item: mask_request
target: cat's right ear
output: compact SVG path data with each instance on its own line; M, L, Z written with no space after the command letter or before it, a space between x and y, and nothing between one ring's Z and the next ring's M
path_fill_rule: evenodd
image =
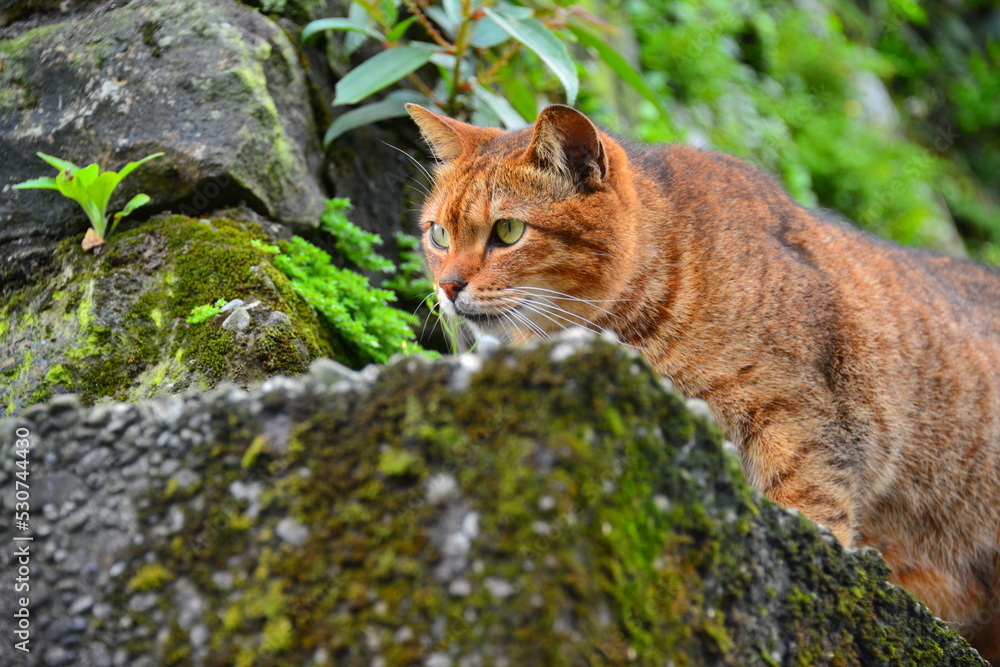
M418 105L410 103L405 105L408 112L419 128L423 137L439 160L444 161L455 159L473 145L473 138L478 128L432 112Z

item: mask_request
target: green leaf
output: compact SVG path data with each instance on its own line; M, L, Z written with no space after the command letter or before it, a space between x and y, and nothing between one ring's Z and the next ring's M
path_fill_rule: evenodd
M58 189L55 177L38 177L40 178L33 179L20 183L14 185L13 188L18 189L27 189L31 188L42 189Z
M359 48L370 39L365 34L357 32L348 32L345 37L341 57L345 62ZM357 2L350 2L348 10L348 19L359 25L371 27L372 22L367 10L362 5Z
M65 160L39 152L37 155L42 159L55 168L59 170L67 170L74 171L79 168L74 164Z
M128 215L136 209L148 203L151 199L147 194L139 193L134 196L125 206L122 210L115 214L112 222L111 231L113 232L119 221Z
M93 228L101 237L105 237L107 199L100 201L96 200L90 188L99 175L99 167L96 163L70 173L62 170L56 177L57 187L63 195L78 202L84 209Z
M145 157L137 161L128 163L118 174L119 176L119 181L127 176L135 169L150 160L164 155L166 153L158 152Z
M337 83L334 105L353 104L394 83L428 62L435 51L424 46L406 45L389 49L373 57L351 71Z
M580 87L575 64L571 58L565 45L556 34L535 18L518 19L500 10L484 8L484 12L499 27L539 56L542 60L559 78L565 90L568 104L573 105Z
M386 40L390 42L393 42L401 38L412 23L417 19L413 16L396 24L388 34Z
M399 0L382 0L379 4L383 17L383 25L392 25L396 23L398 19L398 12Z
M473 95L490 109L507 128L515 129L526 126L527 122L513 107L506 99L493 93L478 83L472 83L472 89Z
M652 88L641 73L610 43L600 36L583 27L570 24L569 29L585 47L592 48L620 79L632 87L635 91L654 104L661 113L666 116L668 112L661 98Z
M313 21L306 25L302 32L300 40L304 43L313 36L321 32L328 30L335 30L356 32L381 41L385 41L385 36L380 32L350 18L328 18Z
M151 199L146 193L139 193L134 196L119 213L116 214L116 217L121 218L127 216L136 209L148 203Z
M474 48L491 48L499 45L509 40L510 36L503 30L491 19L487 17L476 21L470 43Z
M67 179L73 181L78 188L83 191L87 190L98 177L100 173L99 165L95 163L83 168L78 169L68 176Z
M52 166L60 170L56 178L40 178L13 186L19 188L35 187L40 188L57 189L65 196L79 203L87 215L93 229L99 239L106 236L107 218L106 208L113 192L122 179L139 166L148 161L165 154L161 152L147 156L138 161L128 163L120 172L110 171L101 172L99 165L95 163L81 169L69 162L38 152L39 157ZM148 195L140 195L133 198L122 212L115 216L112 230L119 219L135 208L149 201Z
M404 103L411 102L427 104L426 98L422 95L414 93L408 97L413 99L402 99L397 97L362 106L343 113L335 119L326 132L323 139L323 146L327 148L332 141L349 130L386 119L407 116Z
M457 33L458 25L454 22L450 18L443 9L436 5L432 5L427 7L422 11L444 30L446 36L450 39L454 39Z
M502 95L517 111L523 118L535 118L539 111L535 92L523 77L503 77L499 82L502 88Z
M442 6L449 20L456 26L461 24L463 20L462 5L461 0L442 0Z
M87 195L89 199L97 204L102 210L106 211L109 201L114 190L122 179L122 174L111 171L107 171L100 174L86 189Z

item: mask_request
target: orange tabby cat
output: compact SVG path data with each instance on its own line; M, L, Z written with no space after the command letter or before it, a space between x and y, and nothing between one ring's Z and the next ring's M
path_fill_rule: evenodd
M546 108L532 127L514 131L473 127L410 104L409 110L437 157L436 182L421 214L426 254L444 311L464 318L480 330L516 340L540 337L573 324L610 332L645 355L656 370L686 395L706 399L739 452L749 482L779 504L797 509L830 529L844 545L876 547L892 566L892 578L954 624L987 658L1000 662L1000 274L975 264L887 243L794 203L775 181L748 164L727 155L680 146L627 147L601 131L582 113L560 104Z

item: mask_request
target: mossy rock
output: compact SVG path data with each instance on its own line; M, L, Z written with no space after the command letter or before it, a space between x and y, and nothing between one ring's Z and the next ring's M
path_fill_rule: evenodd
M226 380L244 386L278 373L302 373L316 354L336 354L310 308L293 292L286 278L251 241L265 237L259 224L221 219L205 220L165 215L141 227L114 235L98 257L81 251L79 237L67 239L58 246L49 275L35 277L35 283L9 294L0 312L0 414L12 414L58 393L75 392L88 404L101 399L131 400L189 389L206 389ZM224 328L225 314L198 325L184 321L194 307L220 300L260 301L249 313L252 322L243 332Z
M324 161L299 55L289 36L267 16L234 0L146 0L108 5L18 34L17 23L6 33L17 35L0 41L0 153L6 157L0 163L0 244L33 236L61 238L86 229L86 218L78 205L54 192L10 190L10 186L34 177L54 175L52 169L34 155L41 150L83 166L97 161L105 169L119 169L130 161L161 151L166 155L137 169L115 193L111 210L117 210L139 191L153 197L146 210L169 209L197 217L242 202L267 218L303 231L315 227L323 209L324 195L320 172Z
M107 518L76 533L64 529L60 516L48 527L68 551L88 563L105 531L117 530L119 549L101 552L97 573L82 589L98 599L72 654L78 666L90 665L99 645L125 650L128 664L327 665L985 665L966 643L903 590L887 583L887 567L875 551L847 551L803 516L783 510L750 490L715 426L691 414L634 354L595 339L568 336L531 348L434 361L413 357L356 375L323 362L306 379L272 379L247 394L230 390L95 411L35 405L18 424L35 435L37 457L47 457L46 476L79 469L73 449L100 449L108 441L130 456L128 465L109 465L90 503L100 509L135 505L139 509L111 530ZM51 586L66 588L80 575L55 563ZM37 612L61 618L69 614L58 597Z

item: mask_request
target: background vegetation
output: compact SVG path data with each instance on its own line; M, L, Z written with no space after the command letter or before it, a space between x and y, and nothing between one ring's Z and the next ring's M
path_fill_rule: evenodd
M620 135L650 142L684 142L734 153L780 177L791 194L804 205L828 207L883 236L1000 264L1000 8L990 1L818 0L797 3L768 0L526 0L519 5L504 0L431 2L362 0L352 5L350 20L366 26L369 34L342 25L327 27L352 32L341 44L353 67L369 67L373 56L403 58L405 48L419 63L396 84L378 91L363 90L362 103L385 118L416 94L458 117L511 126L532 118L546 103L570 101ZM574 65L578 92L555 48L490 23L496 13L541 26L564 46ZM340 123L328 140L369 114L366 110ZM381 42L381 49L354 53L368 38ZM336 104L359 96L338 86ZM353 107L340 105L336 111L342 119ZM475 44L474 34L491 36Z

